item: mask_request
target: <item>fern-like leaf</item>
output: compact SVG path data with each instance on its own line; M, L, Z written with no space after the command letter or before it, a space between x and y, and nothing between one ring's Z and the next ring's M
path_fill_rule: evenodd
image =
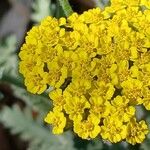
M66 132L65 134L57 136L53 135L48 128L44 127L44 126L39 124L33 120L30 113L31 116L30 117L26 115L27 113L26 114L20 110L20 108L16 105L15 104L12 108L6 107L0 112L0 121L5 127L9 128L13 135L14 134L19 134L22 139L26 141L29 141L29 150L75 150L73 143L72 136L70 132ZM28 107L25 109L29 109Z

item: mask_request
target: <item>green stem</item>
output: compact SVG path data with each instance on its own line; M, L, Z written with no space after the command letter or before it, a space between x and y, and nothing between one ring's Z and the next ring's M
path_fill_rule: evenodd
M68 1L69 0L59 0L60 6L61 4L63 11L64 9L64 12L67 17L71 15L73 12L73 11Z

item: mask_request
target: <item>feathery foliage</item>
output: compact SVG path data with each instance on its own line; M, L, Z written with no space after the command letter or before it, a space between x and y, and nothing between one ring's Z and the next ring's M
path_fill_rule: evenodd
M31 110L27 107L23 113L17 105L14 105L12 108L6 107L0 112L0 122L2 122L3 123L5 127L9 128L11 130L12 134L18 134L23 140L30 141L29 146L29 150L71 150L75 150L74 146L73 148L73 143L71 134L68 132L66 133L62 136L55 136L49 132L51 131L46 128L45 128L40 124L36 123L33 119Z

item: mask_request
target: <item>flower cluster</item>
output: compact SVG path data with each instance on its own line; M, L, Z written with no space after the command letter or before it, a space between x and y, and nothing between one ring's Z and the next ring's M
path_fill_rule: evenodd
M124 140L132 144L142 143L148 133L148 127L145 120L137 121L135 113L137 105L142 105L148 110L150 110L150 0L111 0L111 4L103 10L97 8L87 11L80 15L74 13L66 19L66 18L57 19L52 17L48 17L43 20L40 25L33 27L28 33L25 44L23 45L19 54L21 60L20 65L20 71L25 78L26 89L32 93L42 94L48 87L53 87L53 90L48 94L53 103L53 111L49 112L45 119L47 123L52 124L54 134L60 134L65 130L72 127L74 132L80 137L84 139L91 139L100 136L104 139L114 143Z

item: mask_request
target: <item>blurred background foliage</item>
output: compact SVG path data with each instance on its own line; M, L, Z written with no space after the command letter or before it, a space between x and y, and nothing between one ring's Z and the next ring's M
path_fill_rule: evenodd
M68 150L129 150L150 150L150 134L147 138L143 144L132 146L124 142L115 144L110 143L97 138L93 140L83 140L79 138L70 131L66 131L63 135L56 136L51 133L51 128L45 125L43 121L43 118L52 106L50 101L48 99L47 92L42 95L34 95L27 92L24 86L22 77L18 71L18 57L17 55L22 44L27 31L35 24L39 23L43 17L50 15L58 18L65 15L64 13L58 1L59 0L7 0L3 1L0 1L0 150ZM71 0L70 3L74 11L81 13L84 11L97 6L103 8L108 2L108 0ZM142 112L139 107L139 114L136 116L144 115L145 119L150 123L150 116L148 112Z

